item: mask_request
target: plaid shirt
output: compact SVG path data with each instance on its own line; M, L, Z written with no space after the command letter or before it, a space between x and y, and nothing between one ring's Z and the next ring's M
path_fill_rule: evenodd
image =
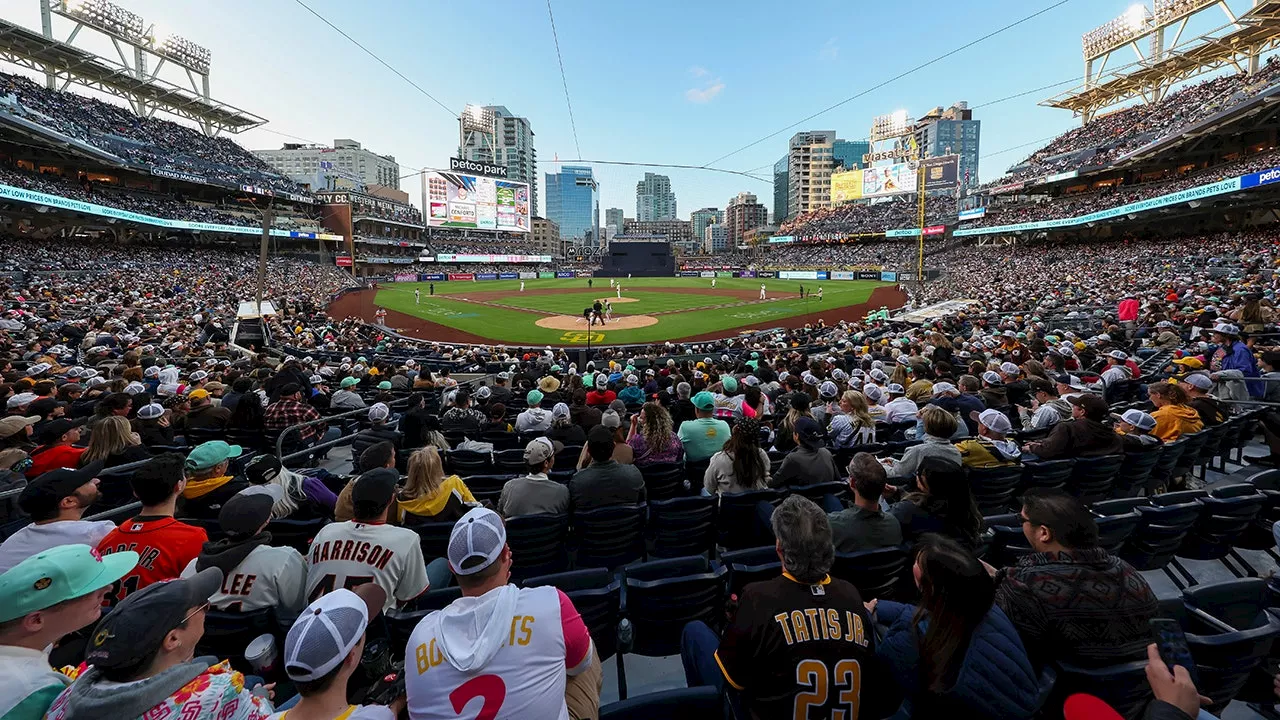
M300 423L315 420L321 417L319 413L315 408L308 404L287 399L281 399L267 408L264 418L264 428L271 430L282 430L290 426ZM310 443L321 437L328 427L323 424L301 427L296 434L302 442Z

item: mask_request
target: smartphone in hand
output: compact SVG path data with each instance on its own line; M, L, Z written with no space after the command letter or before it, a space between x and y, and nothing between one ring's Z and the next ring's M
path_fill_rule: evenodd
M1174 665L1180 665L1187 670L1193 683L1199 686L1199 681L1194 660L1191 654L1184 632L1178 622L1174 620L1161 618L1152 618L1149 622L1153 638L1162 660L1172 669Z

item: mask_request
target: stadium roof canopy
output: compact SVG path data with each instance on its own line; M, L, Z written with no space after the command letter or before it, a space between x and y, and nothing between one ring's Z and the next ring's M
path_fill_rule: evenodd
M1258 4L1230 23L1168 50L1157 60L1142 60L1114 70L1102 80L1090 82L1039 103L1043 106L1070 110L1088 120L1102 109L1137 97L1147 103L1159 102L1173 85L1227 66L1244 73L1250 66L1250 58L1259 58L1267 52L1280 47L1280 0L1258 0Z
M209 135L217 131L237 133L265 124L266 119L230 105L212 100L158 78L140 79L127 68L95 54L0 19L0 60L44 73L55 72L63 81L63 87L72 82L126 99L136 111L139 102L153 109L159 109L195 122Z

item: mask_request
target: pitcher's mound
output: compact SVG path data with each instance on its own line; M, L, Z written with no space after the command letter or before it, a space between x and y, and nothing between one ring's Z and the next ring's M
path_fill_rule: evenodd
M601 332L606 332L610 330L620 330L635 329L650 326L658 323L658 319L648 315L633 315L614 318L602 326L597 324L590 329ZM565 315L556 315L542 318L536 321L536 325L544 328L568 331L581 330L587 330L588 326L584 318Z
M638 302L639 300L635 298L627 297L617 298L619 297L610 297L606 298L597 298L598 303L607 300L612 304Z

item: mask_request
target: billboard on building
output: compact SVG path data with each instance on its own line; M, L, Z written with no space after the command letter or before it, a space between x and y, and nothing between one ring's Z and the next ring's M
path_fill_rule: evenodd
M958 169L959 156L954 154L940 157L925 159L925 187L926 191L949 189L953 189L957 186L959 178Z
M869 167L862 170L863 182L863 197L876 197L916 192L917 178L914 165L909 163L899 163L893 165Z
M428 226L523 232L530 231L530 189L526 183L457 173L431 172L427 174L427 206L425 210Z
M831 176L831 199L833 204L838 204L862 198L864 186L864 171L859 169L840 173L836 173Z

